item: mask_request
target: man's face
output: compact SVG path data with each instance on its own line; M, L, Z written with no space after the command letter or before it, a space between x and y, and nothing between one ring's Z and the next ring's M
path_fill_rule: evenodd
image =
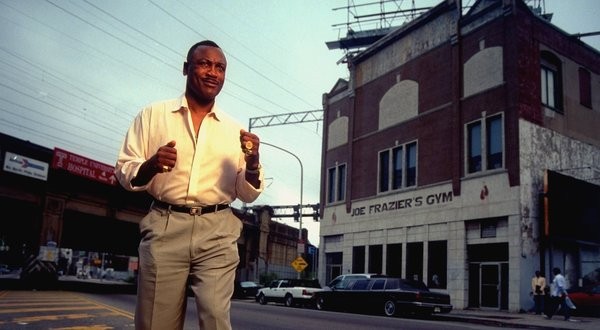
M184 64L184 74L187 75L187 89L196 98L200 101L213 101L220 91L224 84L226 67L226 61L225 56L220 48L208 46L198 46L195 50L190 60Z

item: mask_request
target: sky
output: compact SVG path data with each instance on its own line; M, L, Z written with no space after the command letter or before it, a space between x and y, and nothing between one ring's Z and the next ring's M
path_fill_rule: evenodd
M125 133L137 113L150 102L178 97L182 94L185 86L182 65L189 47L197 41L208 39L216 41L225 52L228 62L225 86L217 99L218 104L247 128L251 118L322 109L322 94L329 92L338 79L348 79L348 70L340 60L344 55L343 50L329 50L325 43L345 36L349 14L366 15L381 7L357 6L348 11L344 6L377 2L356 0L253 0L200 1L194 0L133 0L129 1L111 0L0 0L0 132L49 148L60 148L109 165L114 165ZM266 172L266 189L252 205L288 205L305 204L319 203L322 122L253 128L262 141L276 146L261 145L261 162ZM553 14L552 23L568 33L600 32L600 0L535 0L528 3L538 4ZM402 10L431 6L442 2L429 0L399 0L385 2L385 10ZM302 227L308 229L310 243L319 244L319 223L305 216ZM389 21L362 22L358 29L403 24L407 17L398 17ZM582 39L595 48L600 50L600 35ZM298 223L288 218L274 220L296 227ZM463 5L469 6L474 0L463 0Z

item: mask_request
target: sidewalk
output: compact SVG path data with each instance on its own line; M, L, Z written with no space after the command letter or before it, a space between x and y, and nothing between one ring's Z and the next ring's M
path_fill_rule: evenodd
M546 319L541 315L537 315L529 313L511 313L502 311L472 310L453 310L450 314L439 315L440 318L450 321L459 321L505 328L524 329L567 329L596 330L600 329L600 318L596 317L575 315L571 316L571 321L564 321L562 314L554 315L552 319Z
M59 277L58 281L38 283L36 284L20 280L18 274L0 275L0 290L59 290L74 291L93 292L112 293L135 294L136 290L135 284L117 280L101 279L79 279L75 276L63 276Z

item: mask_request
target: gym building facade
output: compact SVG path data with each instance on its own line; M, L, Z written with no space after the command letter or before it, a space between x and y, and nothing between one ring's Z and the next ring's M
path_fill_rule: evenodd
M324 124L322 155L319 277L324 284L339 274L370 272L419 279L435 290L448 291L455 309L475 308L519 311L531 309L530 284L535 271L540 269L550 282L552 267L560 267L571 288L600 281L600 74L600 52L552 24L549 15L541 15L520 0L480 0L462 13L460 1L446 0L409 23L393 30L364 49L346 56L350 79L340 79L323 98Z

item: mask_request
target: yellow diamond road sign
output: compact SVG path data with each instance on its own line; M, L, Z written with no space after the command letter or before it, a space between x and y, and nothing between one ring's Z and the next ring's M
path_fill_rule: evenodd
M291 264L294 269L298 272L302 272L308 265L306 261L300 256L298 256Z

